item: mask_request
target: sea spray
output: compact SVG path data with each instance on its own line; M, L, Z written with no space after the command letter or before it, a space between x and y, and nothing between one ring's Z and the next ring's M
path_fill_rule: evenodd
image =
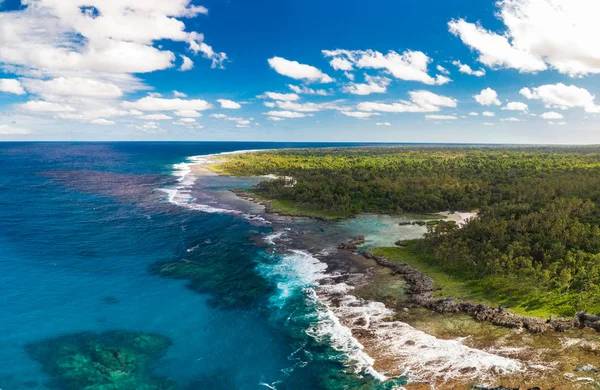
M373 369L374 360L364 352L363 346L352 336L352 332L347 327L343 326L334 314L319 298L315 291L319 280L330 276L325 273L327 266L309 253L301 250L288 250L279 256L280 260L270 264L264 263L258 266L259 272L268 279L273 281L277 287L277 291L271 299L272 306L282 310L289 302L293 305L298 303L293 298L302 297L304 303L311 310L303 313L307 320L307 327L304 332L318 342L327 345L342 355L346 366L351 368L355 374L366 373L381 381L387 380L385 376ZM283 234L279 232L264 238L268 242L273 242L275 238L281 238Z

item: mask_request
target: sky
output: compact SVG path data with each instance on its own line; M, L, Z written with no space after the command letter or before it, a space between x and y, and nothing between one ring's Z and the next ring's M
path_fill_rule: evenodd
M600 61L599 0L373 0L369 1L341 0L0 0L0 141L27 140L133 140L177 140L288 141L579 144L600 143Z

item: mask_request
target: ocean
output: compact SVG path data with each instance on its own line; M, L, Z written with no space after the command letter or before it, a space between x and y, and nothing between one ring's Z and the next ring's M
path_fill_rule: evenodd
M282 251L271 246L274 230L270 223L253 218L245 211L222 208L209 191L251 186L257 179L209 181L199 194L185 178L190 157L243 150L330 146L351 146L355 144L303 144L200 142L196 143L0 143L0 359L0 389L135 389L326 389L383 388L375 373L369 373L369 362L349 334L315 296L310 286L322 275L324 265L302 250ZM116 364L118 369L90 366L89 354L107 365ZM118 383L112 387L93 387L100 383ZM165 340L167 348L160 349L156 340ZM78 351L76 360L64 351ZM125 370L129 379L119 383Z

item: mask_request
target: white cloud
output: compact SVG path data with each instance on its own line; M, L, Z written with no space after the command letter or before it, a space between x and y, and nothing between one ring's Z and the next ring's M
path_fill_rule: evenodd
M98 80L79 77L60 77L48 80L26 79L23 82L28 91L49 100L58 100L68 97L77 97L106 99L118 98L123 96L123 91L115 84Z
M361 119L366 119L371 117L372 116L376 116L380 115L380 114L372 112L350 111L342 111L341 113L346 116Z
M566 125L567 123L563 121L564 122L559 122L549 121L548 124L553 125Z
M446 75L449 75L450 73L450 71L444 67L440 65L437 65L436 68L438 71Z
M175 112L174 110L174 115L181 117L189 117L193 118L202 117L202 114L197 111L193 110L176 110Z
M52 113L61 112L73 112L77 110L72 106L63 104L55 103L44 101L29 101L25 103L18 106L22 109L33 112L54 112Z
M270 92L266 92L258 97L263 98L267 98L280 101L295 101L300 100L300 96L296 93L282 93Z
M524 103L520 102L508 102L505 107L502 108L502 110L515 111L520 111L524 112L528 110L528 105Z
M541 118L546 119L564 119L564 117L562 114L555 112L546 112L541 115Z
M377 122L376 125L379 126L391 126L391 123L389 122Z
M471 112L470 111L469 116L479 116L479 113L475 112Z
M169 120L173 119L172 117L164 114L150 114L148 115L143 115L139 117L142 119L153 121L164 120Z
M188 32L181 18L194 17L206 8L190 5L190 0L162 1L119 0L108 1L96 0L82 1L37 0L25 2L27 6L16 11L0 13L0 48L0 62L19 69L21 73L44 75L82 71L96 74L129 75L171 68L176 57L173 52L154 46L154 42L165 40L188 43L192 51L205 44L203 35L195 32ZM225 53L210 53L204 48L203 54L217 63Z
M540 100L549 108L555 108L564 110L577 107L585 108L586 112L591 113L600 111L600 106L596 106L595 101L595 96L585 89L577 87L573 85L568 86L561 83L554 85L550 84L531 89L527 88L521 89L520 94L529 99Z
M523 121L519 119L514 117L510 117L508 118L502 118L501 121L510 122L518 122Z
M303 118L308 116L312 116L312 114L307 114L299 112L287 111L270 111L264 114L270 117L291 118Z
M22 95L26 93L19 80L15 79L0 79L0 92L10 93L20 95Z
M312 82L329 83L335 80L315 67L297 62L288 60L281 57L273 57L268 60L269 65L279 74L298 80L304 80Z
M240 109L241 107L242 106L238 103L231 100L223 99L219 99L216 101L220 103L222 108L227 109Z
M330 60L330 65L336 70L348 71L352 71L353 69L353 63L346 59L342 57L334 57L334 58Z
M494 117L495 115L495 113L494 112L486 111L482 113L483 116L488 117Z
M494 123L486 122L482 124L485 126L495 126L495 125Z
M352 109L349 107L337 105L339 103L335 101L331 102L315 103L310 102L302 103L290 101L276 101L274 102L264 102L265 106L272 108L276 107L281 110L289 111L308 112L316 112L320 111L329 110L349 111Z
M323 89L319 89L317 90L303 86L297 86L289 84L288 83L288 86L294 93L298 94L315 95L324 96L328 96L332 94L332 92L329 92ZM276 100L280 100L282 99L278 99Z
M369 95L373 93L383 93L387 92L387 88L391 82L390 78L382 77L373 77L365 74L365 79L366 83L358 84L360 83L351 83L343 87L342 89L344 92L356 95Z
M32 133L31 131L27 129L14 127L6 125L0 125L0 135L28 135Z
M476 71L472 69L469 65L465 64L463 64L459 61L453 61L452 64L458 67L460 72L465 74L472 75L477 77L481 77L486 75L486 71L482 68Z
M497 92L490 88L486 88L479 93L481 94L475 95L473 96L478 103L484 106L497 105L501 105Z
M453 115L437 115L433 114L431 115L427 115L424 117L428 120L454 120L458 119L457 116Z
M142 111L170 111L187 110L200 111L212 108L211 104L206 101L198 99L188 100L178 98L172 99L161 98L148 96L133 102L129 101L122 102L123 107L130 109L136 109Z
M116 122L108 120L101 118L97 119L95 119L90 121L91 124L107 126L115 125L116 123Z
M548 65L563 73L573 76L591 73L600 73L600 48L596 39L600 34L600 25L596 19L600 12L600 2L583 0L503 0L496 3L499 7L498 15L505 26L504 32L500 34L490 31L479 25L467 22L462 19L449 22L449 29L471 48L479 52L479 61L491 67L500 67L513 68L523 72L532 72L546 70Z
M210 117L217 119L222 119L227 118L227 115L223 114L211 114Z
M173 92L173 96L176 98L185 98L188 96L185 93L177 91L178 90L174 90Z
M421 90L419 91L409 91L410 101L401 101L398 103L393 103L367 102L359 103L357 107L359 111L401 112L437 112L441 110L441 107L449 107L453 108L457 107L457 103L456 99L444 96L438 95L428 91Z
M281 117L268 117L267 119L271 121L284 121L285 119Z
M372 50L322 50L325 57L332 58L330 63L335 68L334 61L344 60L348 63L352 64L352 68L369 69L380 69L384 70L389 74L398 79L409 81L417 81L432 85L439 85L447 83L451 81L448 77L440 75L433 77L428 74L428 66L431 60L424 52L408 50L400 54L394 51L390 51L385 55L380 52ZM346 70L352 70L348 68Z
M188 71L194 68L194 62L188 57L184 55L180 55L180 56L182 59L182 63L179 69L181 71Z

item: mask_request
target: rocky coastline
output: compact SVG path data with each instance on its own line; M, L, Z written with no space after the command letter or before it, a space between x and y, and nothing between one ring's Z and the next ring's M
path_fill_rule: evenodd
M506 311L501 306L495 307L467 302L458 302L451 298L434 298L431 293L438 290L434 285L433 280L420 271L407 264L390 261L384 257L375 255L367 250L360 250L359 254L368 259L374 260L379 265L390 269L393 274L401 275L410 286L407 292L411 299L411 303L416 307L423 307L439 313L463 313L471 316L478 321L486 321L499 326L516 329L524 329L532 333L542 333L550 331L564 332L573 329L590 328L600 332L600 316L593 316L583 312L578 312L574 318L556 318L552 317L545 320L540 318L513 314ZM354 239L348 242L354 242Z

